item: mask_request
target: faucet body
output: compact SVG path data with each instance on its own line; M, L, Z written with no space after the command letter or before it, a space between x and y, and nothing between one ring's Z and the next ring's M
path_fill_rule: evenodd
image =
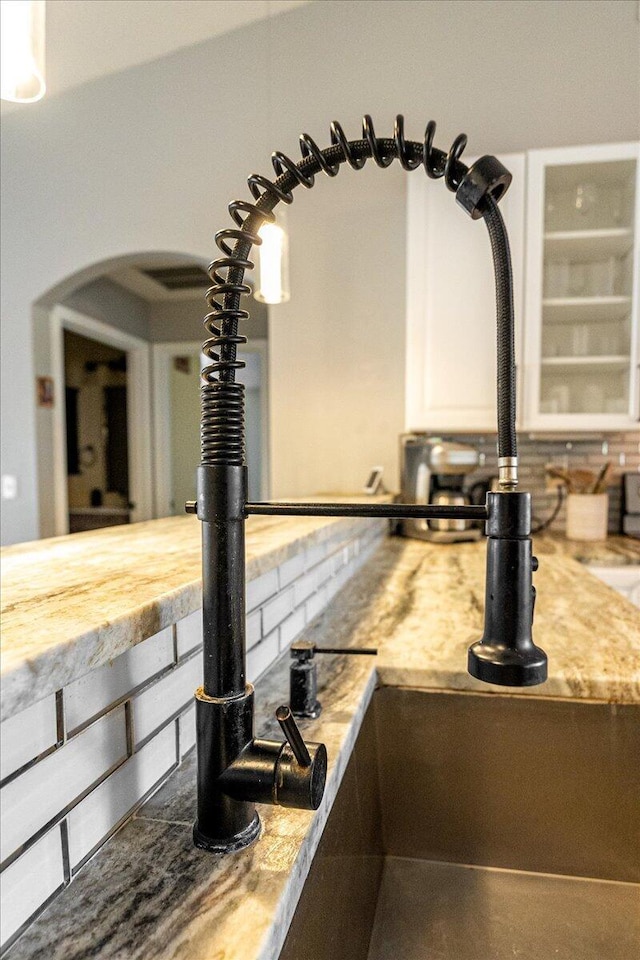
M306 757L296 748L296 729L286 730L290 742L259 740L253 735L254 689L246 680L245 591L245 534L247 473L245 465L201 465L198 471L197 515L202 522L203 576L204 683L195 693L198 782L197 820L194 826L194 844L212 852L232 852L249 844L259 835L260 823L255 807L257 801L316 810L321 800L327 771L327 751L323 744L309 744Z
M435 123L428 123L422 143L405 141L403 117L397 117L393 138L376 138L371 117L364 117L362 140L348 141L339 123L331 124L331 145L322 151L306 133L301 138L302 158L297 164L278 151L272 157L276 181L254 174L248 180L255 203L237 200L228 207L237 227L218 231L215 240L223 255L208 268L213 284L206 296L212 310L204 322L211 335L202 348L212 362L202 371L202 463L198 470L197 500L186 505L202 521L204 670L202 686L196 691L198 799L194 838L197 847L214 852L232 852L250 844L260 833L256 803L271 803L313 810L321 804L327 771L327 753L323 744L305 743L287 706L275 712L286 741L255 739L253 726L254 692L246 678L244 525L248 515L297 515L486 520L488 539L485 633L469 650L469 672L490 683L523 685L542 682L546 677L546 656L531 640L534 593L531 582L530 495L516 492L517 474L512 280L508 241L497 203L512 177L495 157L484 156L469 168L459 160L467 139L460 134L445 154L433 146ZM240 308L240 297L252 291L242 278L251 267L250 247L260 243L259 226L274 219L273 210L279 202L291 203L295 186L312 187L316 173L335 176L343 162L359 170L370 157L383 169L397 158L407 171L423 166L430 179L442 179L472 219L484 218L489 231L495 271L498 312L498 444L501 492L487 494L487 505L248 503L244 440L244 386L235 382L235 372L244 366L235 353L247 339L238 333L238 322L250 315Z

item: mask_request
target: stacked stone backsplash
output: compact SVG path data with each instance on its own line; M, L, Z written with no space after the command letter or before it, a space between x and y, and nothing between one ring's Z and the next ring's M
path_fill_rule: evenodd
M557 502L557 494L546 489L545 466L552 463L565 469L587 468L597 473L607 461L611 461L613 473L608 487L609 497L609 533L621 533L622 497L622 474L640 470L640 431L620 433L593 434L582 437L578 433L569 440L564 433L560 439L550 434L522 433L518 435L518 444L520 488L528 490L532 493L535 520L544 520L553 510ZM484 457L484 464L469 477L469 483L486 476L497 476L496 434L451 434L444 437L476 446ZM565 504L549 529L559 531L565 529Z

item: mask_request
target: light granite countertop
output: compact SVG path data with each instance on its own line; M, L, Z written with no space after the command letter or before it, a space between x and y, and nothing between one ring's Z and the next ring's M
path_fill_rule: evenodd
M504 693L506 688L490 686L472 678L466 671L467 646L482 635L484 619L485 553L484 543L460 543L450 551L408 540L398 548L395 562L377 604L376 619L388 625L381 630L377 668L381 682L388 685ZM541 565L533 578L537 591L533 639L549 654L549 677L545 684L509 691L518 695L552 697L573 697L621 702L640 702L640 611L611 588L590 574L583 564L573 559L573 545L536 540L533 547ZM599 549L598 564L603 564L604 550Z
M254 846L227 858L205 854L191 846L191 828L195 811L195 763L192 755L159 792L117 833L10 951L10 960L84 960L88 955L103 960L276 960L376 683L547 697L571 697L640 703L640 612L559 549L538 550L542 561L535 577L538 593L534 638L549 652L550 678L544 686L523 690L487 687L466 675L466 647L481 632L484 584L484 544L477 543L442 546L394 538L387 540L335 598L333 604L308 627L305 636L321 644L378 647L378 657L323 657L319 666L319 695L324 710L317 720L300 722L306 739L325 742L330 756L326 794L317 813L261 806L262 836ZM288 698L288 657L285 652L256 685L256 731L260 736L277 736L274 709Z
M547 532L534 538L534 548L540 557L549 555L569 557L586 565L609 567L623 567L640 565L640 539L619 535L611 535L604 541L583 542L568 540L564 535L553 532Z
M2 581L0 617L2 621L0 721L104 663L201 607L201 529L197 517L182 516L112 527L17 545L0 550ZM246 524L247 581L256 578L307 547L339 534L347 537L369 520L347 518L281 517L250 517ZM389 498L342 497L353 502L364 499L378 503Z
M182 516L108 528L9 547L0 551L2 574L1 611L2 624L0 721L111 659L201 606L201 571L200 524L196 518ZM366 520L302 517L250 517L246 527L247 581L273 568L306 547L342 532L347 537ZM583 544L572 542L561 536L545 534L534 541L539 557L572 557L583 563L610 566L640 565L640 541L616 535L601 543ZM431 555L440 562L447 556L447 547L431 546ZM330 497L354 501L372 498ZM448 548L459 552L464 544Z

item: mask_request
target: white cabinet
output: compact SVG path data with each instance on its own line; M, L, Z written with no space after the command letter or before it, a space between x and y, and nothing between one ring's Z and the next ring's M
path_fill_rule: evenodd
M454 196L441 181L434 182L416 171L408 175L406 412L406 430L448 431L495 431L496 424L496 329L494 284L491 251L487 230L483 220L472 221L457 204ZM516 349L520 348L523 287L525 180L525 154L514 154L499 157L513 175L512 184L499 205L509 233L514 271L514 290L517 322Z
M524 376L525 400L522 422L524 429L619 430L640 426L640 325L638 307L640 271L638 232L640 203L638 143L531 151L527 159L527 224Z
M518 368L518 428L524 430L579 431L640 429L640 171L639 144L631 143L530 151L500 157L513 174L513 183L499 205L508 228L512 248ZM415 174L408 178L406 405L405 429L433 431L494 431L496 422L495 309L490 249L483 221L471 222L443 185Z

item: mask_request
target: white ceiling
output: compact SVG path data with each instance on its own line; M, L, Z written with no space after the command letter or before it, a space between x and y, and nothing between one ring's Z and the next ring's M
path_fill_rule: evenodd
M46 73L47 95L53 96L94 79L154 60L177 50L302 5L310 0L46 0ZM2 102L3 109L28 109L28 105L15 105Z

